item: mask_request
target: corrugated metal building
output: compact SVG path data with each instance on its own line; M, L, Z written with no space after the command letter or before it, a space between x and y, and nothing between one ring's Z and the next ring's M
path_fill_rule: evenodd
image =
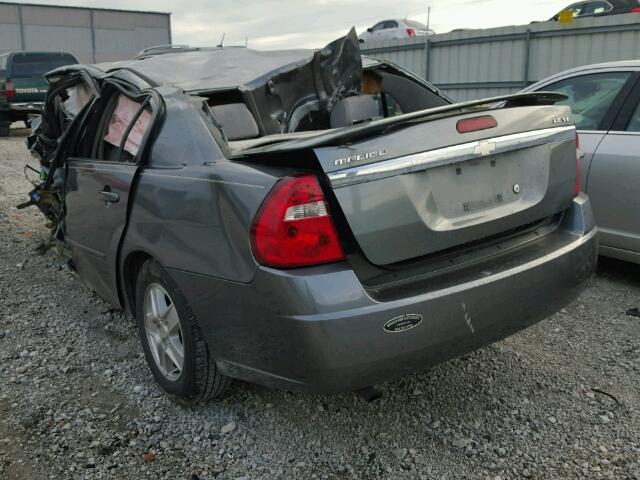
M144 48L155 45L165 45L171 43L170 13L114 10L93 8L49 6L0 2L0 53L11 51L64 51L72 53L83 63L94 63L121 60L131 58Z

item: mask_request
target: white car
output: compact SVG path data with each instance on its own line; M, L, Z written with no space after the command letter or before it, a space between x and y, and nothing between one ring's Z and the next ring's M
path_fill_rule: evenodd
M422 36L436 34L433 30L429 29L423 24L414 20L402 19L395 19L391 20L386 20L379 22L362 33L359 37L361 43L372 41L397 39L404 38L409 38L417 36Z

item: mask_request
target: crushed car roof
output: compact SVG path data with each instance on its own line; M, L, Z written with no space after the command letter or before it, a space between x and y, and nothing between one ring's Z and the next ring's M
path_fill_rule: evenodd
M261 51L243 48L214 48L189 52L171 53L135 60L98 64L94 66L106 73L120 69L128 69L151 81L157 86L173 86L186 91L223 90L235 88L247 84L288 65L295 66L309 62L316 50L299 49L295 50ZM362 57L363 67L368 67L381 63L373 59Z

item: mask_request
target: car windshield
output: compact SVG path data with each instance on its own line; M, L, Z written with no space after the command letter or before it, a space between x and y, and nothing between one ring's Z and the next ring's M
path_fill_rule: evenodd
M12 60L11 75L16 78L33 77L41 76L50 71L56 68L67 65L77 63L76 59L71 54L30 54L26 55L20 55L14 56Z

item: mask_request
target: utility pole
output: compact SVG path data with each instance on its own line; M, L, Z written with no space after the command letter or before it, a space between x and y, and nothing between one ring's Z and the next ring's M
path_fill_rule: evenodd
M430 22L430 18L431 6L428 6L427 19L427 36L429 32Z
M425 52L424 51L425 57L425 71L424 69L425 80L428 81L429 77L429 67L430 47L429 40L430 18L431 6L428 6L427 17L427 26L426 24L427 30L425 36L424 44Z

